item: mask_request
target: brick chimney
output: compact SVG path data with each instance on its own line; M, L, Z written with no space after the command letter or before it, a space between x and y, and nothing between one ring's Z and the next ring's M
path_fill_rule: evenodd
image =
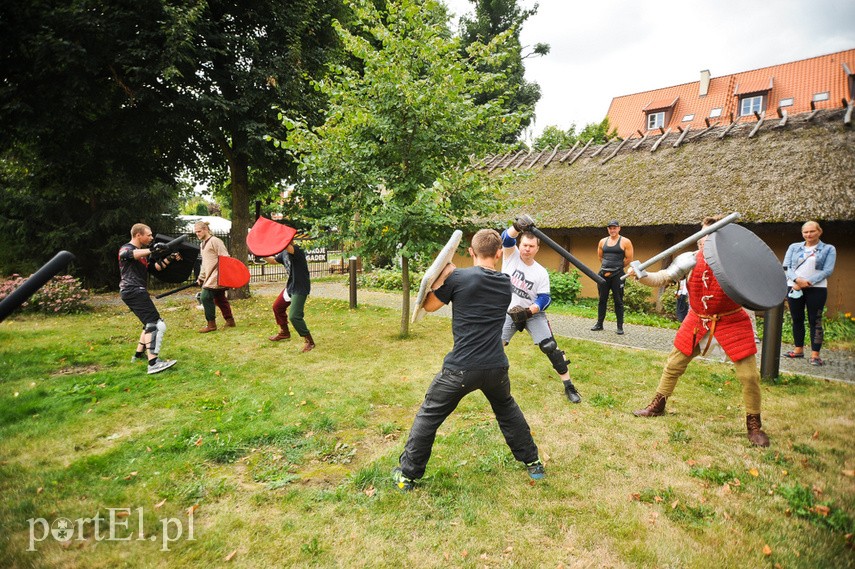
M703 70L700 72L699 93L700 97L706 96L708 93L710 81L710 70Z

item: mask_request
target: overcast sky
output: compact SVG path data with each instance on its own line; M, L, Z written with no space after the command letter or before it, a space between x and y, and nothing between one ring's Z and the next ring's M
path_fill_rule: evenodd
M540 0L538 12L525 23L521 37L523 46L543 42L552 46L548 56L526 60L526 78L540 84L542 96L536 108L536 120L530 134L536 137L548 124L567 130L574 122L578 131L587 124L604 119L612 97L697 81L701 70L707 69L716 77L855 48L855 0L777 0L770 2L735 0L598 0L591 2L577 2L569 0ZM470 12L472 5L469 0L444 0L457 16ZM520 0L519 5L529 8L536 3L531 0Z

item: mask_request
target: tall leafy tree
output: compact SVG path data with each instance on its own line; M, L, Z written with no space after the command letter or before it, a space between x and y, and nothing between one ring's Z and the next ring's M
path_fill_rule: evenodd
M496 68L497 62L479 62L479 68L484 71L501 71L507 76L511 91L510 96L501 91L489 90L481 93L477 99L477 103L484 104L501 98L503 107L509 112L518 113L523 117L519 124L519 130L511 135L506 136L505 142L511 143L533 121L535 107L541 96L540 86L535 82L527 81L524 76L524 59L547 55L551 47L545 43L538 43L530 48L522 46L520 40L520 33L526 20L538 12L538 4L529 9L523 9L518 4L518 0L469 0L473 7L473 13L462 16L459 21L462 50L476 42L487 43L502 34L509 35L504 47L509 51L508 57L503 58L500 64L501 68Z
M158 20L159 3L119 4L107 11L95 0L68 2L38 2L6 0L0 8L0 138L0 271L29 272L62 248L70 250L77 256L76 268L90 286L117 286L116 250L133 222L144 221L156 229L171 223L160 214L174 212L180 185L175 182L181 160L176 151L183 142L163 119L161 102L145 96L136 86L137 70L156 66L160 31L140 23ZM131 40L140 50L130 50Z
M168 35L159 80L171 95L176 115L191 126L189 135L198 161L188 165L196 175L207 178L211 184L224 186L229 195L232 214L232 256L246 259L245 235L251 223L251 200L264 195L295 173L289 155L276 151L262 139L266 133L287 137L276 117L276 107L305 117L310 124L319 122L324 102L323 93L312 86L311 79L322 76L328 62L336 53L337 38L330 25L332 17L346 22L346 14L340 0L254 0L248 3L231 0L202 0L174 5L163 0Z
M295 172L289 157L271 150L261 137L280 128L274 106L299 112L310 121L318 121L324 95L310 86L310 79L323 74L328 59L335 55L337 38L329 24L332 16L347 20L340 0L253 0L249 3L230 0L121 0L106 6L97 0L54 2L7 0L0 9L0 60L3 72L0 88L0 127L5 135L0 145L0 160L8 161L0 171L15 178L16 195L4 191L0 199L33 210L28 223L18 215L1 218L0 231L19 239L39 231L50 237L37 241L46 247L66 235L72 240L83 232L101 239L116 232L116 226L142 220L157 228L161 212L175 212L180 174L187 173L227 190L233 217L233 255L246 259L245 235L251 221L250 203L254 196L264 195ZM41 223L37 215L51 210L64 212L63 222Z
M329 98L329 111L324 125L314 128L285 112L282 120L291 130L286 140L272 139L300 159L300 182L291 196L318 225L334 228L364 254L380 254L391 258L400 255L403 283L401 334L407 335L410 309L409 260L435 253L455 228L467 228L500 209L504 195L498 186L474 171L465 170L470 155L481 156L496 148L501 137L517 131L522 113L509 113L504 107L505 98L497 94L509 92L508 80L501 72L485 73L476 70L475 63L487 63L499 71L512 34L500 34L488 45L471 43L466 60L460 55L460 44L450 34L445 6L434 0L392 0L386 12L378 12L369 1L356 0L351 4L358 19L359 36L336 22L336 28L348 54L358 62L357 69L339 67L335 77L317 85ZM495 104L476 104L475 97L488 91L496 94Z

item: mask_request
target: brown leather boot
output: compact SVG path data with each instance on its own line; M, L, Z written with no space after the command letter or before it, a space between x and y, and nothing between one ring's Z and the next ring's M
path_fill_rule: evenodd
M302 352L304 353L312 350L315 346L315 344L311 335L312 334L307 334L305 337L305 342L303 347L301 351Z
M207 326L203 327L198 330L199 333L206 333L214 331L218 330L217 329L216 320L211 320L213 321L207 321Z
M664 415L666 402L666 397L658 393L656 393L651 403L646 408L633 411L633 415L641 417L655 417Z
M763 447L768 447L770 443L768 436L762 429L761 414L746 414L747 436L752 445Z
M280 329L280 331L275 335L268 338L271 341L276 341L287 340L291 338L290 330L284 330Z
M234 318L227 318L225 321L225 326L223 327L234 327L236 326Z

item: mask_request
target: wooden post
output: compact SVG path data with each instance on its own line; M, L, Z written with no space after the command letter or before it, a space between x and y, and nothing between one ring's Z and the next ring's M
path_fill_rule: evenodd
M766 310L764 314L764 318L761 363L761 378L772 379L777 379L779 372L781 348L781 338L783 322L784 304L782 303L776 307Z
M351 256L349 259L349 305L350 309L357 309L357 257Z

